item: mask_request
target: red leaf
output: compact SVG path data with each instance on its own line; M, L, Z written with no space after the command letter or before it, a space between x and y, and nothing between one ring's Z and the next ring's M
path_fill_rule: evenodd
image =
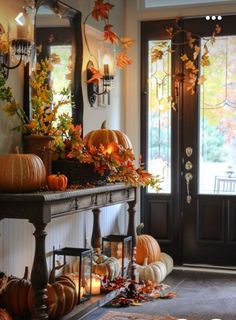
M105 3L103 3L103 0L98 0L94 2L94 7L91 14L92 14L93 18L97 20L98 21L100 17L103 20L108 19L108 15L110 10L115 6L107 2Z
M113 45L113 43L117 43L118 39L118 37L116 33L112 31L111 30L111 29L113 26L109 24L106 24L104 28L104 39L110 41Z

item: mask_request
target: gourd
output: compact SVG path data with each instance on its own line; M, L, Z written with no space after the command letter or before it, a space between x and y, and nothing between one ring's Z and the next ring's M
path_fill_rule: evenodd
M95 258L96 262L94 261L93 260L92 272L99 275L103 277L105 276L110 280L114 280L114 278L118 277L118 276L120 272L120 266L119 261L117 258L113 257L107 257L103 255L100 256L102 257Z
M154 239L151 235L145 234L140 234L142 229L143 229L143 224L140 224L137 228L137 234L136 255L136 263L142 265L147 257L147 263L155 262L160 260L160 256L161 250L159 245L155 238Z
M2 154L0 157L0 191L5 192L15 193L28 192L34 191L46 185L46 172L45 167L41 159L37 156L33 154Z
M153 262L149 264L148 265L147 260L146 258L143 265L139 265L136 267L139 274L139 282L145 281L144 282L151 280L149 281L151 281L158 284L164 280L167 274L167 272L165 264L161 261L159 261Z
M47 293L48 299L47 297L46 304L48 309L49 319L58 319L72 311L75 306L77 302L78 296L77 297L76 287L75 283L68 273L68 275L61 275L55 278L55 272L57 267L51 270L49 279L49 283L47 285ZM29 291L28 299L28 303L29 309L32 312L34 301L33 297L32 286Z
M20 317L25 318L29 315L29 310L27 305L28 297L29 290L31 286L31 282L28 279L28 267L25 267L25 270L23 278L11 277L2 293L2 299L4 307L11 315L15 316L15 315Z
M167 274L165 275L167 275L171 273L173 269L174 265L172 257L166 253L162 252L161 251L160 260L161 261L165 264L166 268L166 270Z
M102 143L103 146L106 150L113 142L122 146L126 149L132 149L132 145L130 141L130 140L126 134L118 130L111 130L106 128L106 122L105 120L102 124L101 129L95 130L90 131L85 137L84 140L87 148L90 149L92 145L98 148Z
M57 191L55 190L64 191L66 189L68 182L68 180L66 176L62 174L58 173L56 174L50 174L47 178L47 182L49 190L52 190Z
M0 308L0 320L13 320L11 316L9 314L5 309Z

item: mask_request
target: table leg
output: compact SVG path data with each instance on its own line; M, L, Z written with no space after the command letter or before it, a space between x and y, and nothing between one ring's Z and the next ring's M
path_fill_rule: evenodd
M100 223L100 211L102 211L98 208L96 208L92 210L94 219L93 224L92 236L91 241L92 246L95 251L99 251L101 250L102 242L101 234Z
M136 281L136 264L135 266L136 258L135 260L136 253L136 249L137 235L135 225L135 214L136 210L135 209L136 201L131 201L129 202L128 203L128 209L129 217L128 226L127 235L132 236L132 252L131 269L131 273L130 275L132 280Z
M35 249L34 260L32 269L31 278L32 285L35 304L33 313L32 318L34 320L41 320L48 319L47 308L45 302L47 298L47 291L46 287L48 282L48 273L46 260L45 247L45 238L47 234L45 230L46 224L34 224L35 230L34 234L35 238Z

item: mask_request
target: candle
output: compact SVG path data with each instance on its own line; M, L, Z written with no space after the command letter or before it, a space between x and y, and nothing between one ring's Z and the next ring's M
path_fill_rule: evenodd
M92 274L91 292L92 295L96 295L100 294L101 279L98 275ZM90 287L90 280L88 280L88 287Z
M109 75L109 58L107 54L105 54L103 60L104 71L104 75Z
M80 284L79 280L79 276L76 274L72 274L72 277L76 287L76 292L78 297L79 295L79 284ZM81 285L80 290L80 298L82 298L84 294L84 289Z

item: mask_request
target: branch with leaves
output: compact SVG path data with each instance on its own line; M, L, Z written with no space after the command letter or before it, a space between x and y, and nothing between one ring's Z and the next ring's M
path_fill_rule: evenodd
M108 2L103 2L103 0L95 0L94 3L93 9L87 16L84 21L84 37L86 46L90 55L97 61L97 58L91 53L85 31L85 25L90 17L94 18L97 21L103 21L104 23L103 39L108 42L116 46L117 51L116 60L116 66L121 69L124 69L128 65L132 64L132 60L128 56L127 49L136 41L128 37L120 37L117 33L113 31L113 26L110 22L109 15L114 6ZM97 83L103 74L103 71L97 69L92 66L91 71L93 75L90 81Z

